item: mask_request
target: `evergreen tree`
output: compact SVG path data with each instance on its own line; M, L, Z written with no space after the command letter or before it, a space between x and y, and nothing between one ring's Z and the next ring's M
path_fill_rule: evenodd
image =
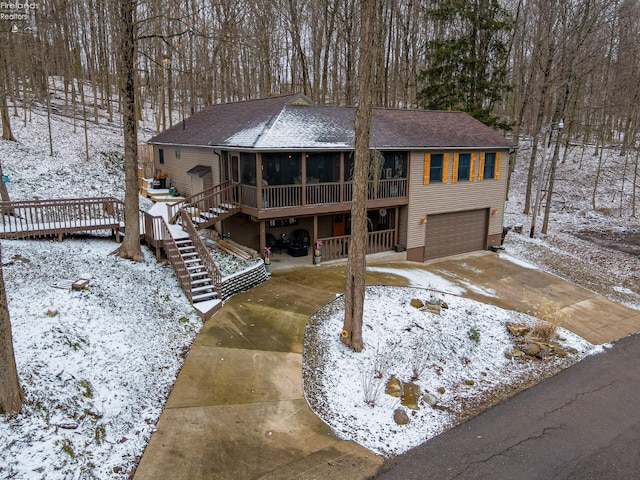
M434 39L428 43L427 54L427 68L420 72L418 79L426 85L418 94L418 105L423 108L439 110L463 110L487 125L508 129L508 124L500 120L493 112L495 106L509 89L507 81L508 35L512 27L511 19L507 10L500 5L499 0L430 0L427 15L432 22L435 33Z

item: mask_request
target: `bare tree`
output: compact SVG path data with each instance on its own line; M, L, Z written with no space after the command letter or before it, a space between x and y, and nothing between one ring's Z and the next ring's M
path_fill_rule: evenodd
M366 206L370 159L370 137L372 108L373 72L375 24L378 10L378 0L360 0L361 20L358 103L355 122L355 155L351 228L352 232L347 265L345 303L345 314L342 338L355 352L360 352L363 347L362 328L364 308L366 261L367 227L367 211Z
M0 83L0 116L2 124L2 140L14 141L16 140L12 134L8 104L7 94L9 77L9 72L5 52L2 52L2 57L0 60L0 70L1 74Z
M1 246L0 248L0 414L13 414L21 412L24 395L20 385L16 366L14 353L10 319L3 275L1 259Z
M136 102L135 87L135 54L136 49L134 16L137 0L121 0L118 5L120 27L118 49L119 71L120 75L123 116L125 159L124 163L125 175L125 233L123 241L118 251L119 256L136 261L142 261L143 257L140 242L139 202L138 191L137 136Z

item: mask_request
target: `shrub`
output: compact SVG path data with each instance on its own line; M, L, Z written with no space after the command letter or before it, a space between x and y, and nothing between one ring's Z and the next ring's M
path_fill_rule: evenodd
M556 337L558 325L544 320L540 320L534 325L529 333L529 336L545 341L548 341Z
M548 302L541 305L536 305L529 314L535 317L539 320L532 328L528 335L532 337L547 341L556 337L557 335L557 328L559 327L566 316L566 314L562 312L559 306L552 302Z
M481 342L480 341L480 332L477 327L473 327L469 329L468 334L468 338L473 341L477 343Z

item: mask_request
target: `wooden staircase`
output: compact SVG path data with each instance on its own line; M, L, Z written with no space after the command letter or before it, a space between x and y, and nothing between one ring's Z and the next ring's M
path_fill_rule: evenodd
M214 299L218 299L219 297L214 280L210 276L191 239L186 239L180 239L175 242L191 279L191 300L195 307L197 303L208 301Z
M206 228L231 216L240 211L240 204L234 200L237 196L237 185L230 182L226 182L221 184L187 198L183 201L168 206L169 221L173 224L177 223L182 224L182 218L181 211L188 213L194 225L199 229Z
M233 215L239 211L239 206L231 204L220 204L209 208L205 211L201 210L197 205L190 205L186 203L182 208L189 213L194 224L199 229L206 228ZM182 222L179 215L176 223L180 224Z

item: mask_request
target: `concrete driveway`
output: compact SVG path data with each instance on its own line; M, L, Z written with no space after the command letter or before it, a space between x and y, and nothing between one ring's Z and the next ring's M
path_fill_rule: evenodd
M302 355L304 330L308 319L317 309L344 291L344 264L276 271L269 281L245 293L234 296L203 328L197 337L179 375L154 433L135 473L135 480L158 479L362 479L373 476L384 460L355 443L341 440L309 409L302 391ZM640 312L623 307L539 270L530 269L501 258L494 253L484 252L421 264L398 262L383 262L378 265L397 268L420 268L442 276L466 288L469 297L515 310L529 311L535 306L554 301L567 315L565 326L594 343L608 342L640 330ZM400 276L368 272L368 284L407 285L406 279Z

